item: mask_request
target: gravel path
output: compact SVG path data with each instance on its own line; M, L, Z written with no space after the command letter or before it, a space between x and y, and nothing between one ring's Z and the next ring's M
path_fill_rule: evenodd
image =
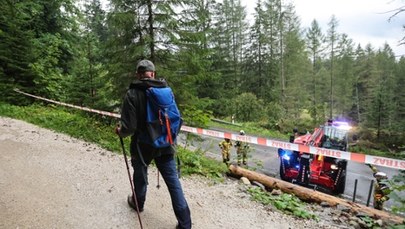
M123 156L105 150L95 145L18 120L0 117L0 228L141 228L136 213L127 206L126 197L131 192ZM336 224L326 213L320 221L298 219L251 201L248 195L241 191L242 183L228 178L224 183L216 184L209 180L196 176L180 178L192 213L193 228L204 229L224 228L228 229L239 228L273 228L277 229L290 228L349 228L342 223ZM144 229L158 229L175 228L176 220L172 210L169 195L161 178L161 189L156 188L157 182L157 175L154 167L150 167L148 192L144 212L140 215Z

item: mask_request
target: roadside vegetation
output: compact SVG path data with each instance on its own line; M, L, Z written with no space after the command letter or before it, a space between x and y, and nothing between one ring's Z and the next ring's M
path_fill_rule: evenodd
M271 205L275 207L279 210L284 212L295 216L300 218L313 219L319 220L317 216L305 206L308 205L295 196L291 194L283 193L280 195L273 195L266 191L265 191L258 187L254 187L246 189L251 195L253 200L254 200L265 205Z

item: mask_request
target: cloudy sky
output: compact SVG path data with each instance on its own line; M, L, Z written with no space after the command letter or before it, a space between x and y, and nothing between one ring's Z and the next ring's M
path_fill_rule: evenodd
M368 42L376 49L383 47L384 43L387 42L397 56L401 55L405 55L405 45L398 46L399 41L405 36L405 31L402 27L405 23L405 12L396 16L389 21L390 16L394 14L395 9L405 6L405 1L401 0L290 0L295 6L297 15L301 18L301 28L308 28L313 20L316 19L325 34L328 27L327 25L330 20L332 15L335 15L339 23L338 28L338 32L347 34L356 44L360 43L364 47ZM256 4L256 0L242 0L242 5L247 6L248 12L254 12L254 8Z

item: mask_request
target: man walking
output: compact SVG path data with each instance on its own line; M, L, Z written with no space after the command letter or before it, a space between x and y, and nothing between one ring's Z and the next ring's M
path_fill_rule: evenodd
M182 228L187 229L191 228L191 216L189 207L186 200L179 180L174 157L175 149L171 146L163 148L155 148L150 144L140 141L139 136L149 136L146 126L146 89L153 87L162 88L167 86L167 82L163 80L159 80L155 79L155 66L150 60L141 60L137 65L136 78L130 85L123 102L121 113L121 126L116 128L116 133L121 137L131 136L131 141L130 148L132 168L134 169L133 180L136 197L136 202L135 204L131 194L127 199L129 206L136 210L136 205L137 202L140 213L144 210L144 204L146 199L147 185L147 169L149 164L154 160L156 165L164 180L168 188L171 197L173 210L178 221L177 228Z

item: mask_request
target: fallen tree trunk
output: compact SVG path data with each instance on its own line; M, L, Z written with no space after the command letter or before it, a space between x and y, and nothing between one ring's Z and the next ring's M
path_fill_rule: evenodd
M372 208L330 195L317 191L304 187L297 185L258 173L253 171L248 170L235 165L230 165L229 169L232 174L245 177L251 181L255 181L260 183L272 189L278 189L285 193L289 193L293 194L302 200L308 202L314 202L318 203L325 202L331 206L335 206L340 205L345 206L349 208L354 212L361 212L375 218L380 218L380 219L398 224L404 223L405 219L396 215L391 214L388 212L379 210Z

